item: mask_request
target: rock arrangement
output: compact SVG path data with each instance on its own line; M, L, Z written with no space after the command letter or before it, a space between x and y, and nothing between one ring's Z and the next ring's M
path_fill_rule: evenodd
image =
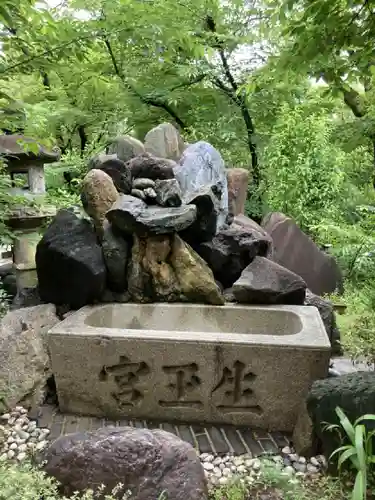
M48 438L51 430L44 428L38 428L36 421L30 421L27 414L28 410L18 405L10 412L0 416L0 463L8 460L12 460L20 462L45 449L49 445Z
M88 172L82 183L81 199L85 214L77 215L77 208L60 211L45 233L37 248L36 261L41 301L74 310L88 304L104 302L196 302L220 305L227 301L249 304L310 304L319 307L331 341L339 342L331 304L310 293L304 280L298 275L273 261L274 250L272 238L263 228L242 214L248 178L242 169L227 169L219 152L207 142L186 145L177 130L171 124L162 124L148 133L144 144L129 136L118 137L106 152L90 159Z

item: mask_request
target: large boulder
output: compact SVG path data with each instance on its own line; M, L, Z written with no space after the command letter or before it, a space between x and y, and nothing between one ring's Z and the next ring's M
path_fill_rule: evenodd
M148 132L145 137L144 145L147 152L157 157L171 159L176 161L179 160L184 149L184 141L176 128L171 123L162 123Z
M208 264L212 270L216 279L222 284L224 288L230 288L239 277L248 264L253 260L256 255L265 256L269 256L272 252L272 242L269 236L253 221L245 216L235 217L233 223L228 227L222 228L212 240L196 245L192 243L193 247Z
M245 206L249 181L249 170L241 168L231 168L227 170L228 194L228 201L229 213L235 216L245 213Z
M115 228L127 234L131 234L134 232L141 235L145 235L149 233L156 234L164 234L182 231L191 225L196 220L196 207L193 205L182 205L178 207L171 207L149 206L141 199L128 195L121 195L117 201L107 213L107 218Z
M375 372L357 372L349 374L317 381L313 383L312 387L307 397L306 403L301 410L293 436L293 442L297 452L311 455L322 451L328 458L332 451L342 445L339 434L326 429L326 424L340 424L335 409L340 407L352 423L357 419L367 414L374 414L375 408ZM365 426L370 430L375 430L375 421L368 420Z
M232 292L237 302L253 304L290 304L303 305L305 298L306 285L302 278L272 261L263 257L257 256L244 270L239 278L234 284L232 288Z
M128 194L131 192L132 184L132 180L131 171L125 162L115 157L111 157L110 155L106 155L105 160L100 163L98 161L95 168L100 170L106 173L112 180L117 191L121 193Z
M99 495L94 497L101 500L121 483L124 488L114 496L120 500L126 491L131 491L131 500L156 500L163 497L169 500L206 500L208 495L204 470L196 453L192 446L170 433L160 430L135 429L130 427L115 428L111 427L89 432L71 434L58 438L43 455L44 467L46 472L57 479L61 485L61 493L70 497L76 491L83 492L88 489L92 489ZM103 483L105 489L99 493L98 490Z
M292 219L281 213L274 212L267 215L262 221L261 226L271 235L274 245L274 251L273 260L302 277L311 291L315 294L319 296L336 291L342 292L342 274L333 256L329 255L321 250L298 226Z
M0 414L5 412L21 403L27 406L37 406L42 402L46 381L51 374L51 370L47 346L47 331L59 322L54 304L45 304L33 307L25 308L7 313L2 319L0 325Z
M126 165L130 168L133 179L140 178L146 178L154 180L160 179L161 180L170 179L174 178L173 168L175 167L176 163L172 160L162 158L158 158L148 153L144 153L130 160Z
M219 212L217 222L217 231L226 224L228 213L228 194L227 179L224 162L219 152L212 146L208 143L201 141L191 145L184 151L179 164L175 166L174 171L175 176L179 182L184 196L191 196L188 193L199 191L208 186L214 186L214 191L219 201Z
M36 257L36 266L38 278L40 296L43 301L59 305L69 305L73 310L93 302L101 296L104 290L106 281L106 269L101 248L98 243L96 234L89 221L77 217L72 211L63 209L59 211L37 246Z
M117 199L119 195L113 182L110 176L103 171L98 169L92 169L85 176L82 183L82 195L81 197L83 206L87 214L93 219L98 235L102 236L103 224L107 211L110 209Z
M332 349L332 354L339 355L343 353L343 350L341 345L340 332L337 326L335 314L333 304L329 301L322 298L314 294L310 290L306 289L305 305L317 307L325 327L326 331L331 343Z
M224 300L219 287L215 282L212 272L202 258L176 234L169 235L150 236L143 238L135 236L133 245L128 277L128 290L134 301L141 302L178 302L183 301L216 304L223 304Z
M127 162L131 159L145 152L144 144L134 137L127 135L116 137L113 143L108 146L107 151L108 154L115 154L118 158L124 162Z
M110 225L108 221L105 221L102 243L102 247L104 259L107 270L107 283L110 290L117 293L120 293L125 291L127 287L127 266L131 248L131 241L125 238L125 236L117 231Z

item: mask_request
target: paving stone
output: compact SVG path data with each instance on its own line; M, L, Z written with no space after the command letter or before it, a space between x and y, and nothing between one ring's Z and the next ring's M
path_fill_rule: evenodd
M253 433L251 430L242 430L241 428L240 432L252 455L254 456L258 456L264 453L264 450L258 441L254 438Z
M230 451L229 447L223 436L218 428L213 426L211 427L207 427L207 431L212 441L216 451L216 453L222 454L227 453Z
M38 426L48 427L51 431L51 439L54 440L62 434L71 432L96 429L107 426L129 426L139 428L161 428L168 432L178 435L198 449L200 453L219 454L233 453L238 456L248 453L255 457L261 455L266 452L271 453L277 453L279 449L289 444L289 436L280 432L269 433L255 429L239 428L232 426L204 426L197 424L192 426L169 423L162 423L150 421L134 421L123 419L116 421L112 421L105 419L84 417L73 415L62 415L55 406L45 405L36 413Z

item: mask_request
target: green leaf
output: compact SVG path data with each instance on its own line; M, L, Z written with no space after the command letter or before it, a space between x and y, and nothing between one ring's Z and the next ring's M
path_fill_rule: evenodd
M337 407L336 409L336 413L340 421L340 423L349 438L353 445L355 444L355 431L353 426L341 408Z

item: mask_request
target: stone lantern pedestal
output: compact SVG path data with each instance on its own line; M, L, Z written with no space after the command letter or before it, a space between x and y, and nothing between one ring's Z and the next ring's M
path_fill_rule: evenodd
M13 232L15 236L12 249L14 271L15 271L18 295L23 290L33 288L38 284L35 259L36 247L42 235L42 229L48 219L56 214L55 207L43 205L43 199L46 192L44 170L44 164L59 161L59 151L49 151L34 140L20 135L0 135L0 158L5 160L7 170L12 180L11 194L25 199L25 203L20 203L12 207L6 221L7 225ZM23 177L24 183L23 187L17 187L16 179Z

